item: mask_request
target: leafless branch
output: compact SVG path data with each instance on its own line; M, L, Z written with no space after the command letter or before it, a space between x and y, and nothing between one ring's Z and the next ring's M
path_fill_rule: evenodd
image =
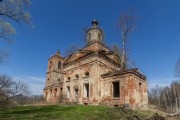
M19 96L28 95L29 93L29 89L27 85L23 83L19 82L16 82L12 80L12 78L6 75L0 75L0 106L1 108L10 105L10 104L15 98Z
M127 12L122 11L120 14L120 15L117 22L117 28L120 30L122 42L122 56L121 69L123 66L124 63L125 65L125 53L126 55L125 51L126 43L130 33L134 31L136 29L136 25L137 19L138 17L132 14L131 11L127 11Z

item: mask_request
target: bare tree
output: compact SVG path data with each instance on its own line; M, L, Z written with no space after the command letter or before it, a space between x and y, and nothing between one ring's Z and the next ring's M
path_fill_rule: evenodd
M168 112L178 112L180 108L180 82L178 81L172 81L171 85L169 86L163 87L165 88L161 87L157 87L157 86L151 89L148 93L149 103L154 105L163 110L166 110ZM164 109L165 108L167 109Z
M25 10L25 6L29 6L31 4L30 1L31 0L2 0L0 3L0 29L1 27L0 32L0 37L7 41L8 42L12 41L10 40L12 39L9 39L8 35L13 34L15 33L15 29L13 28L11 23L8 21L12 20L19 24L25 23L30 24L31 24L31 16L28 11Z
M127 41L128 38L130 33L134 31L136 28L137 16L134 16L130 10L127 12L123 11L121 12L117 22L117 27L120 31L121 32L122 48L122 56L121 69L124 67L122 67L125 62L125 56L126 52L125 54L125 49Z
M163 97L165 102L166 110L167 111L168 111L168 107L167 102L166 92L164 92Z
M119 44L113 44L112 46L112 50L120 57L122 57L122 49L117 45Z
M30 93L29 90L28 86L25 84L20 82L16 82L12 80L12 78L6 75L0 75L0 108L6 107L10 105L10 104L14 102L14 100L16 97L21 96L28 95Z
M177 112L178 110L178 99L175 85L175 82L173 80L172 84L172 88L174 96L175 104L175 108Z
M64 103L66 101L67 97L64 93L61 93L58 97L57 102L60 103Z
M73 44L74 45L70 45L65 51L65 56L67 56L73 53L79 49L79 47L78 46Z
M83 27L81 30L81 34L82 32L81 37L82 38L80 38L84 46L85 45L87 44L87 38L86 37L88 36L86 36L88 28L87 27Z
M24 23L29 25L32 26L31 17L31 16L27 10L26 9L31 3L30 4L30 0L0 0L0 39L6 41L8 43L12 43L12 39L9 37L17 32L15 30L11 23L14 22L20 24L18 25L22 25ZM6 60L7 56L7 52L2 52L4 51L1 47L0 52L0 63L2 63Z

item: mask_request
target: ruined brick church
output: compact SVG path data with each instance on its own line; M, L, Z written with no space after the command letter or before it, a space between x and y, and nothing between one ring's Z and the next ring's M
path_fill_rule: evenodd
M146 108L148 103L147 90L147 85L146 76L139 72L137 68L125 69L120 69L124 67L124 64L122 67L119 61L121 59L117 54L107 47L102 43L103 33L102 29L100 29L96 20L92 20L92 26L87 30L86 34L86 38L87 42L85 46L68 56L64 57L61 56L59 51L56 51L48 60L48 66L46 74L46 79L45 86L43 90L44 98L49 102L55 102L58 100L59 96L64 95L65 97L64 101L75 102L80 104L91 105L96 105L103 104L115 106L122 106L134 109Z

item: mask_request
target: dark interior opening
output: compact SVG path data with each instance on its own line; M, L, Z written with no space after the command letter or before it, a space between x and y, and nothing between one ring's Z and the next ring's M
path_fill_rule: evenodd
M86 71L85 74L86 77L89 76L89 72Z
M62 62L60 60L58 63L58 69L61 69Z
M117 103L115 106L114 104L114 107L118 107Z
M75 76L77 80L79 77L79 75L77 74Z
M56 97L57 93L57 89L55 89L54 93L54 97Z
M119 82L113 82L113 97L120 97Z
M85 97L89 97L89 84L84 84L85 89L84 93L85 92L84 96L85 94Z

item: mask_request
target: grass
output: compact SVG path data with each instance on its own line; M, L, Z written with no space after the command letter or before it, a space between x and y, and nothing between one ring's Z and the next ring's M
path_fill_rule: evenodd
M140 118L142 120L145 118L146 118L153 114L154 113L152 113L148 111L137 111L127 110L120 108L113 108L102 106L92 106L86 105L88 106L82 105L53 105L39 106L35 105L33 106L21 106L10 109L7 109L1 112L0 113L0 120L5 120L9 119L14 120L32 120L30 119L39 120L37 119L42 120L109 120L113 119L120 120L137 120L137 118Z

